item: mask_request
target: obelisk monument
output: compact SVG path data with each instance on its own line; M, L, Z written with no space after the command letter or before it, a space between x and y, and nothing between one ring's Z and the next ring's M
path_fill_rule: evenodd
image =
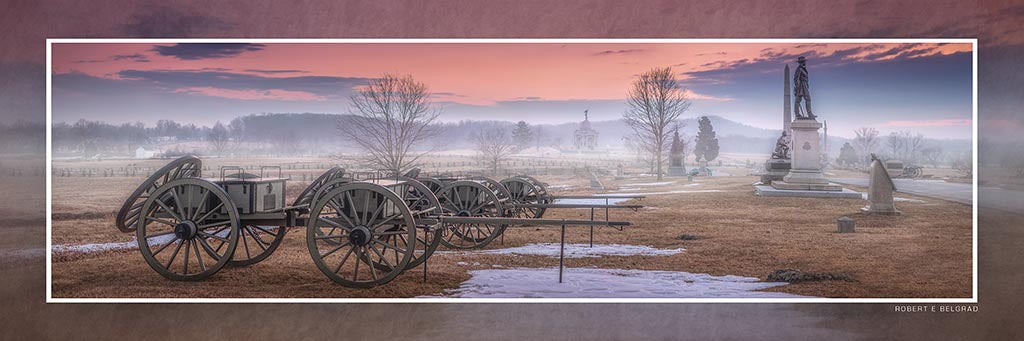
M784 99L783 132L787 134L791 134L791 126L792 118L791 113L792 113L790 93L791 93L790 83L789 79L790 71L788 64L786 64L784 70Z
M765 173L761 178L761 183L765 184L769 184L775 181L780 181L788 174L791 167L790 152L792 147L791 134L792 111L790 93L791 90L789 77L790 73L788 64L786 64L784 70L783 87L784 91L783 116L782 134L778 139L774 150L771 156L765 163Z

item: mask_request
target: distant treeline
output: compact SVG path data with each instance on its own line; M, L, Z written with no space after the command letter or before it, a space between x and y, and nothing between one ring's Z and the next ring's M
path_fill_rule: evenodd
M213 131L226 132L229 141L220 153L272 155L330 155L357 151L341 137L337 127L351 116L319 113L264 113L241 116L210 126L181 123L170 120L160 120L154 125L135 123L114 124L84 120L55 123L53 127L53 144L55 153L69 155L94 155L129 156L139 147L172 155L176 153L216 154L208 142ZM717 116L709 116L718 135L722 153L770 154L780 131L753 127ZM445 150L475 148L469 136L473 133L496 126L511 132L515 127L514 122L491 120L463 120L465 121L439 123L442 132L434 141L425 141L415 148ZM579 126L578 122L555 124L535 124L527 122L531 126L532 142L528 147L570 148L574 132ZM18 123L10 125L2 125L4 146L8 150L22 148L28 150L34 145L42 146L44 126L40 124ZM591 127L599 132L598 148L618 148L623 146L623 137L631 135L629 127L619 120L591 121ZM927 144L941 147L948 156L970 150L970 142L965 140L940 140L926 139ZM833 158L838 156L841 146L850 139L831 136L829 152ZM693 139L697 125L693 117L683 119L683 136ZM878 150L884 151L884 140Z

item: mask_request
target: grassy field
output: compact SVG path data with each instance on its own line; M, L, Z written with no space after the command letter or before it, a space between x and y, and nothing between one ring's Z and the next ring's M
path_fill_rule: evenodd
M753 195L751 184L758 179L739 168L726 171L734 176L696 178L692 184L685 179L666 179L675 183L655 186L633 186L629 184L656 182L650 177L619 179L601 178L609 191L632 188L642 192L717 190L713 192L686 192L650 195L638 203L648 206L636 212L625 210L612 211L612 220L626 220L635 224L623 231L598 227L594 243L647 245L660 248L686 248L684 253L667 256L639 256L566 259L566 266L681 271L719 275L738 275L764 278L774 270L792 268L810 272L832 272L852 275L853 281L804 282L768 289L795 294L828 297L971 297L971 206L902 194L897 196L915 200L897 202L904 214L896 217L865 216L858 213L865 201L857 199L764 198ZM483 254L475 252L443 252L430 257L427 281L423 283L422 268L408 271L389 284L370 289L350 289L332 283L317 270L305 247L305 229L295 227L275 254L261 263L243 268L226 268L205 281L190 283L168 281L148 267L137 250L104 252L85 255L57 254L53 266L53 297L408 297L440 294L468 279L470 270L494 267L557 267L558 258ZM56 177L53 183L53 244L129 242L133 235L119 233L113 225L114 211L142 179L138 177ZM526 227L507 230L503 245L496 240L488 249L558 241L559 231L557 227ZM540 179L552 185L567 185L556 194L590 194L587 179L568 176L550 176ZM857 220L857 234L836 234L836 218L847 215ZM559 209L549 211L545 218L589 218L590 210ZM587 227L569 227L567 242L586 243L589 231ZM289 182L289 201L306 185L300 181ZM679 239L684 234L698 237L694 240Z

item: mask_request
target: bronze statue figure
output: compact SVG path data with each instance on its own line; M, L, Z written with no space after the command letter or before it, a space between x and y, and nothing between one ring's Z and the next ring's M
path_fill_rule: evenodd
M806 66L806 57L800 56L797 60L799 65L794 73L794 89L793 89L795 100L794 111L796 118L801 119L801 118L812 119L816 118L811 109L811 100L808 82L808 72ZM805 100L806 115L803 113L800 106L801 100Z
M777 142L775 149L771 157L773 159L790 159L790 145L791 141L787 133L784 130Z

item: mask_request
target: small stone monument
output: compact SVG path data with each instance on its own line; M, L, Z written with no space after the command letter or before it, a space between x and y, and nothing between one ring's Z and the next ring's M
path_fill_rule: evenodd
M855 233L855 221L848 217L844 216L837 219L837 225L839 233Z
M624 167L621 163L619 164L618 164L616 169L615 178L617 180L624 178Z
M895 207L893 193L896 188L890 176L881 161L873 153L871 154L872 162L870 171L868 197L869 205L860 210L867 214L892 215L898 215L901 213Z
M596 174L591 171L590 174L590 188L593 190L604 190L605 188L596 175Z
M682 164L684 157L684 147L680 139L678 131L674 133L669 155L669 167L667 173L668 176L687 176L686 171Z

